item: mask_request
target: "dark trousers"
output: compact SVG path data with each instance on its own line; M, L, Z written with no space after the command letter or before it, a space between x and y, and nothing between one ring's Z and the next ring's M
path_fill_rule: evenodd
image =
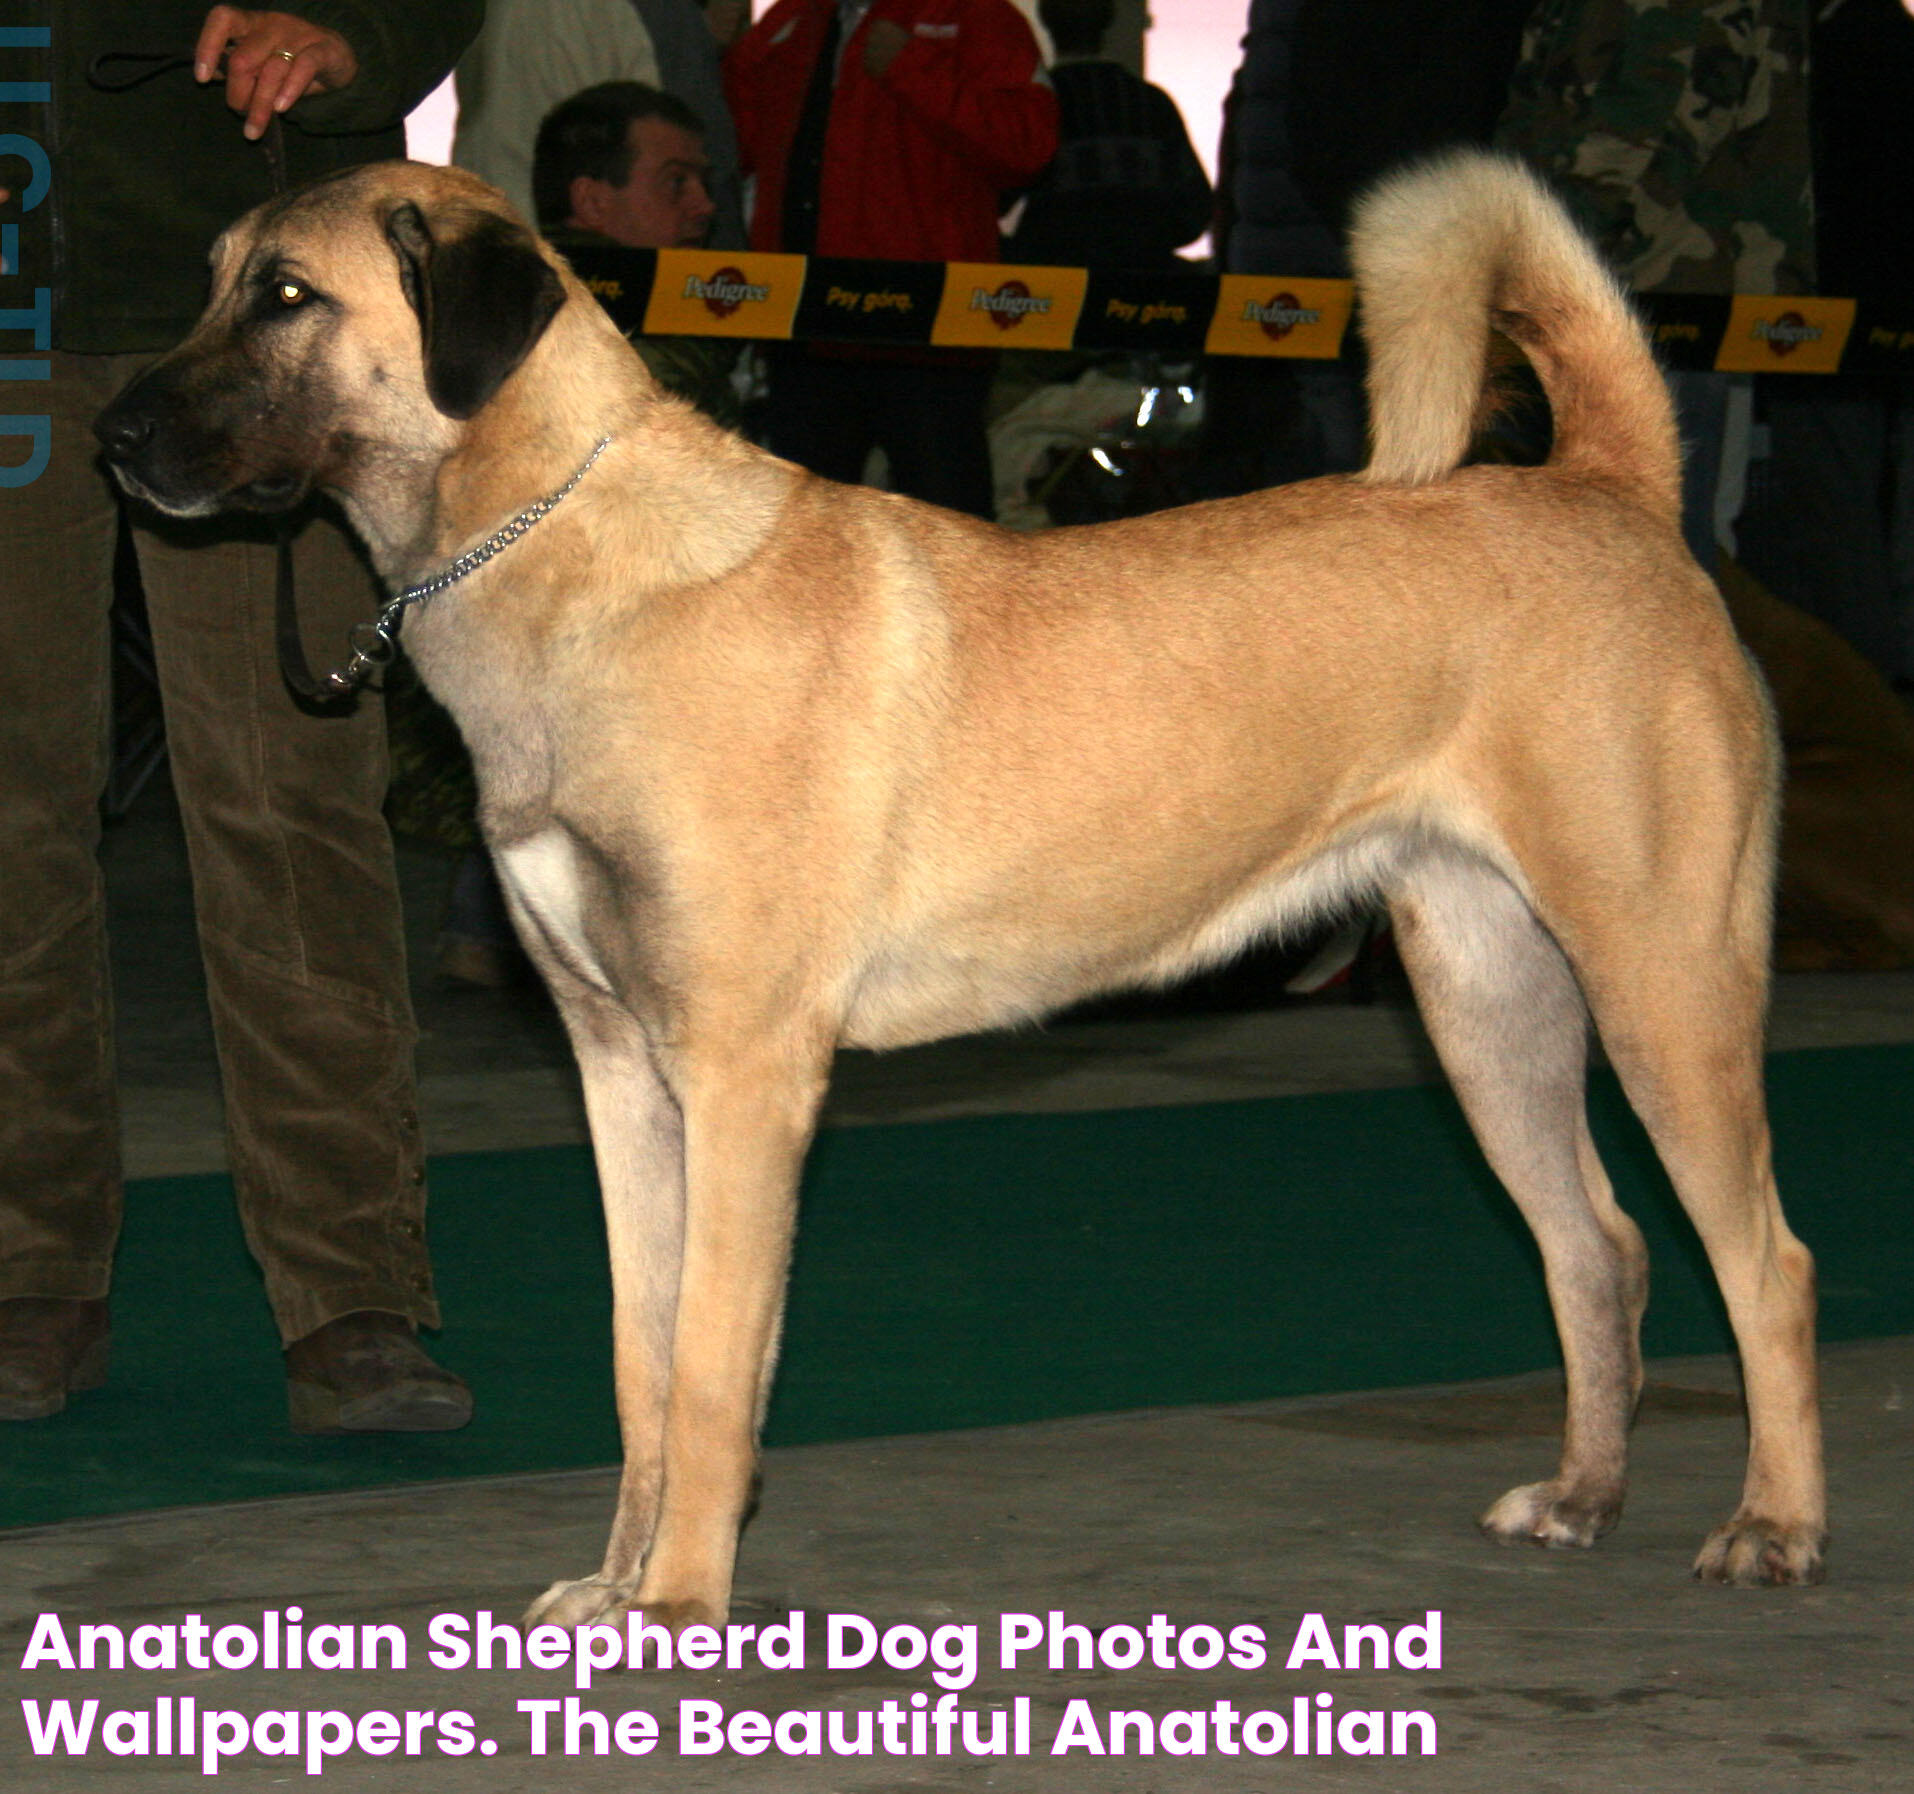
M889 461L891 489L912 497L986 519L994 515L992 478L985 432L985 412L995 361L954 365L833 359L798 348L775 352L769 365L767 434L770 450L823 476L846 483L860 483L871 448L882 447Z
M230 1158L243 1226L286 1341L351 1311L375 1308L438 1324L424 1237L424 1177L411 1052L415 1041L391 840L380 812L387 774L382 708L370 697L348 718L314 718L295 707L277 671L272 629L274 557L269 536L215 520L170 528L138 516L134 533L156 652L173 777L186 830L200 940L224 1086ZM121 1217L121 1173L97 809L110 753L109 610L118 507L97 464L88 422L148 357L54 355L52 381L31 391L53 416L51 461L31 485L0 489L0 613L9 650L0 660L0 1298L105 1296ZM299 592L313 654L335 660L345 626L371 614L373 583L337 526L315 521L298 541Z
M1773 447L1767 464L1758 464L1738 537L1744 563L1779 595L1835 629L1886 678L1914 676L1895 591L1893 505L1888 478L1896 473L1895 408L1901 401L1893 379L1851 375L1802 377L1771 376L1761 391Z

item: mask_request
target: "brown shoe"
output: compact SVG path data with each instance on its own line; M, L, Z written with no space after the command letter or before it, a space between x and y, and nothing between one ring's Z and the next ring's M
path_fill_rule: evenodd
M97 1388L105 1381L110 1343L109 1308L105 1299L17 1298L0 1302L0 1420L31 1420L63 1411L70 1395Z
M419 1345L407 1320L394 1314L366 1310L340 1317L285 1348L291 1426L295 1432L313 1434L352 1432L420 1432L454 1430L467 1425L473 1413L472 1393L462 1379L434 1363Z

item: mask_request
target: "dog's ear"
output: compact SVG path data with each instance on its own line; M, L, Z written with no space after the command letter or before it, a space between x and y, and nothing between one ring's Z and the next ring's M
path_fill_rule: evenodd
M534 347L565 299L560 278L540 255L529 232L514 220L486 214L469 231L443 241L436 240L420 207L407 201L388 215L385 234L397 257L400 285L420 321L427 393L440 411L459 420L475 416Z

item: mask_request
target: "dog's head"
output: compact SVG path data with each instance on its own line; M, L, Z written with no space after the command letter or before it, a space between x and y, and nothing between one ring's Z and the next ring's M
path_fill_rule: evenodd
M315 486L346 493L402 463L435 464L532 351L566 298L548 252L492 188L456 170L389 162L332 177L261 206L224 232L213 250L213 294L206 311L185 342L137 378L100 416L93 427L121 485L167 514L190 517L230 509L276 512L296 506Z

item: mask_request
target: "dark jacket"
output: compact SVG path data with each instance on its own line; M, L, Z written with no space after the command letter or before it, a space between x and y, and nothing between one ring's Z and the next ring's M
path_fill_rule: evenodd
M1243 60L1232 88L1222 182L1230 204L1223 253L1229 270L1317 275L1347 274L1342 243L1352 200L1386 171L1451 144L1488 142L1504 102L1524 19L1538 0L1251 0Z
M225 104L223 82L195 85L190 67L168 71L127 92L102 92L88 81L88 68L103 51L162 51L189 56L209 7L201 0L25 0L20 23L50 26L51 50L0 49L0 80L46 80L51 103L8 107L3 130L27 135L50 153L54 176L48 197L20 218L19 270L0 281L0 308L29 304L37 287L52 289L53 346L83 352L156 351L173 346L198 316L207 294L207 251L220 230L274 192L267 156L241 135L241 119ZM403 117L446 74L481 22L482 0L286 0L282 9L340 33L358 55L359 75L347 90L304 99L284 116L288 174L293 185L359 163L404 155ZM21 163L0 163L0 180L17 189Z
M1050 72L1060 111L1059 151L1047 171L1028 191L1024 213L1004 252L1012 260L1079 266L1155 268L1173 262L1176 250L1201 235L1210 224L1212 189L1173 99L1120 64L1099 58L1059 62Z

